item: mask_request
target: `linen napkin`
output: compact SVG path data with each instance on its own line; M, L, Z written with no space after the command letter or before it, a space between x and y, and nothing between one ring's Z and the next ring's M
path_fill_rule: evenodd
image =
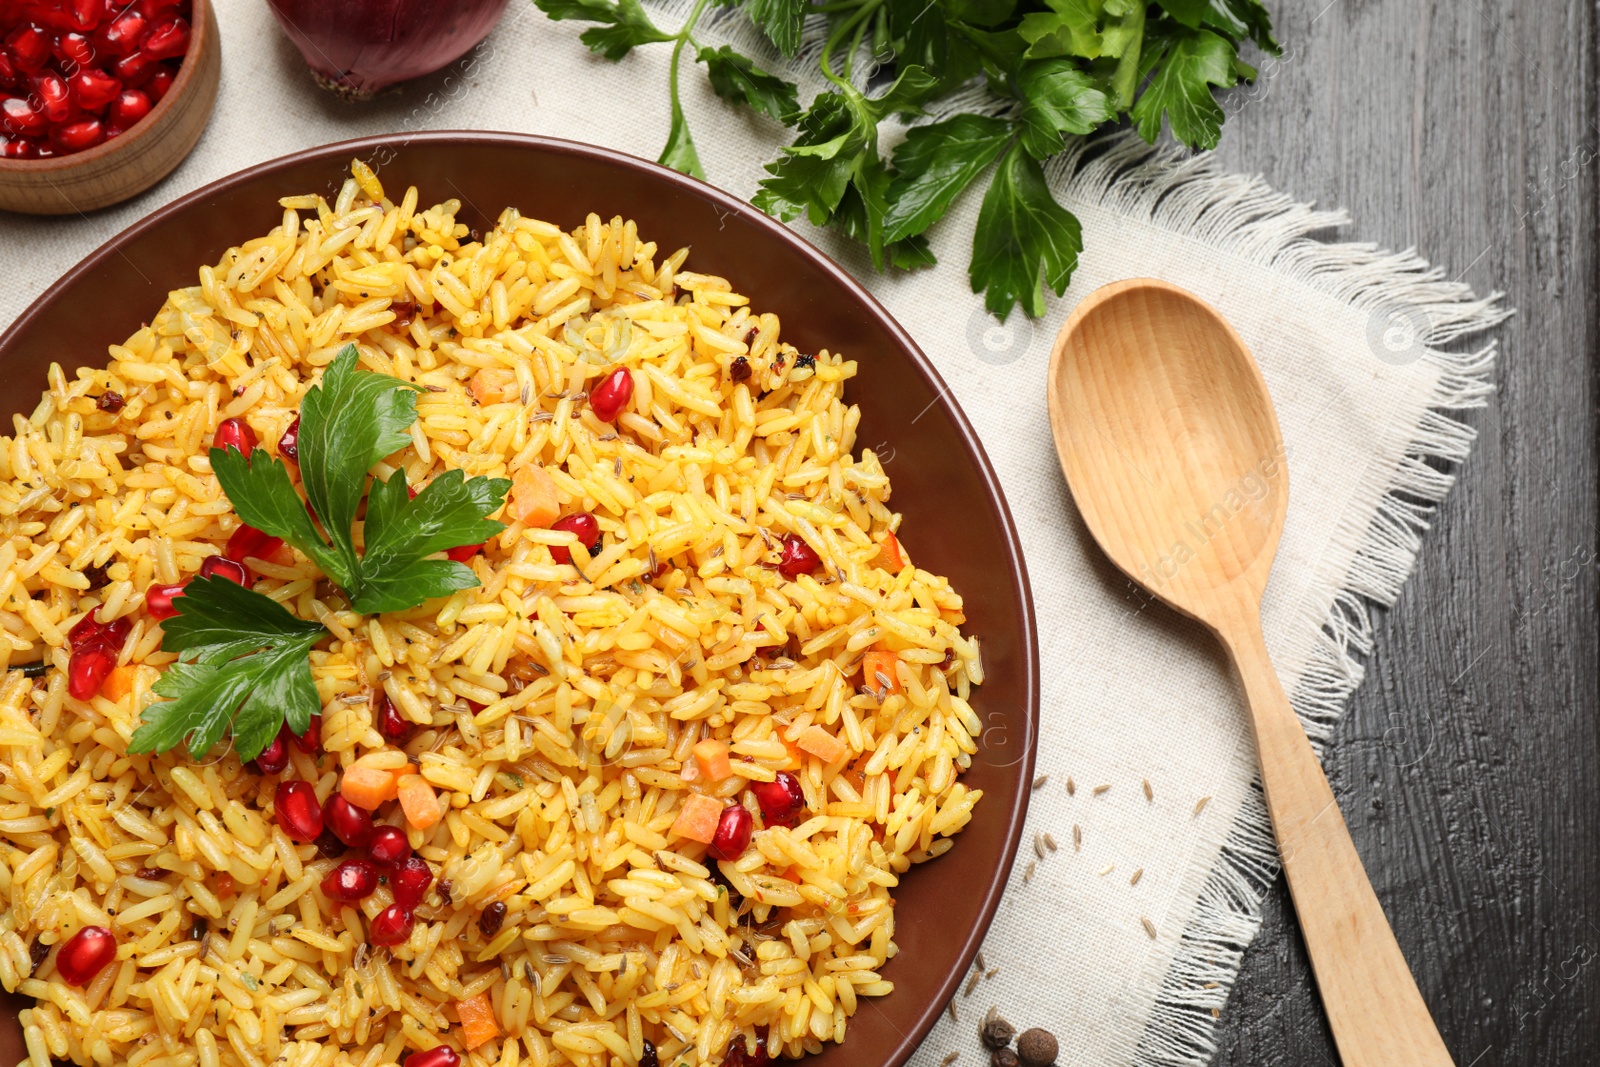
M1464 460L1473 437L1452 413L1484 401L1493 346L1454 344L1503 317L1494 295L1481 301L1412 255L1312 239L1346 221L1341 213L1316 211L1249 178L1125 137L1056 161L1050 173L1059 197L1082 221L1086 250L1070 289L1043 320L994 320L968 288L965 269L978 198L964 197L933 235L939 266L912 274L875 275L857 246L806 227L806 236L858 274L927 351L982 438L1018 522L1033 584L1042 645L1043 720L1028 835L983 953L984 971L914 1057L916 1067L980 1061L974 1025L991 1003L1019 1026L1044 1026L1059 1035L1062 1063L1092 1066L1203 1064L1211 1055L1214 1020L1259 923L1259 900L1276 872L1274 845L1256 777L1241 695L1214 640L1135 590L1096 551L1070 501L1058 468L1046 415L1044 376L1051 341L1074 303L1105 282L1138 275L1167 279L1198 293L1230 319L1261 364L1283 428L1291 490L1286 527L1263 610L1268 643L1283 681L1315 741L1323 739L1361 677L1360 659L1369 649L1368 602L1388 603L1408 574L1431 507L1451 485L1440 463ZM550 23L525 0L515 0L495 34L447 71L365 105L351 106L317 90L261 0L221 0L224 63L217 109L198 148L171 178L131 203L83 218L0 219L0 253L11 282L0 291L0 323L7 323L73 263L116 232L183 192L260 161L347 137L437 128L502 129L579 139L653 159L667 136L666 47L643 47L616 65L586 54L573 23ZM684 77L684 103L709 180L747 198L785 133L766 119L722 103L693 70ZM784 69L738 17L720 19L701 36L726 39ZM803 63L788 66L807 99L818 87ZM676 26L682 7L649 6L660 26Z

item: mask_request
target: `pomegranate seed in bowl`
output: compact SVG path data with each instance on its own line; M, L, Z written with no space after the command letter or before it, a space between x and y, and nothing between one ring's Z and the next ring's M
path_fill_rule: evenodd
M397 870L389 878L391 890L397 903L406 906L409 910L421 903L423 897L434 878L433 872L426 862L413 854L400 863Z
M615 421L626 407L634 392L634 383L630 372L623 368L619 368L606 377L590 391L589 406L599 421L610 423Z
M367 859L351 858L343 861L330 872L321 883L321 889L329 899L344 902L358 901L365 898L375 891L378 883L377 868Z
M753 819L749 811L741 805L734 804L725 808L721 814L714 837L707 850L709 855L720 860L734 860L744 853L750 842L753 824Z
M175 598L183 595L184 583L149 586L145 594L146 608L151 617L159 621L171 618L178 614L178 608L172 603Z
M367 848L374 837L374 827L371 814L345 800L339 792L333 792L323 806L323 820L325 825L345 845L352 848Z
M223 420L218 426L213 436L212 447L225 450L231 448L248 456L257 443L255 433L243 419L235 417Z
M390 868L395 867L411 856L412 850L406 835L402 830L393 826L383 825L375 827L367 847L370 858L381 867Z
M787 771L778 771L773 782L750 782L750 789L762 811L764 821L767 826L793 826L797 821L797 817L804 805L804 796L798 777Z
M261 774L272 775L281 773L287 768L289 757L281 735L272 740L252 762L255 770Z
M202 576L223 578L241 586L247 584L247 575L243 565L221 554L216 554L206 558L202 563L199 572Z
M778 568L783 577L793 579L802 574L813 573L821 564L820 556L798 535L790 533L783 536L780 561Z
M446 1045L440 1045L433 1048L412 1053L402 1062L401 1067L459 1067L461 1061L459 1056L454 1049Z
M368 937L372 944L383 946L394 946L406 942L410 937L414 923L411 910L399 904L391 904L371 920Z
M598 552L602 544L598 522L592 514L587 512L579 512L562 517L551 524L550 529L570 532L592 555ZM552 559L558 564L568 564L572 562L569 547L564 545L549 546Z

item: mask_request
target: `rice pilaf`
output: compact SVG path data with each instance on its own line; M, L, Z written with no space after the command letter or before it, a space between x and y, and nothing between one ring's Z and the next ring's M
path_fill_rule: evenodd
M594 216L570 232L507 210L488 234L469 233L454 199L419 212L415 187L394 204L359 162L332 205L315 195L284 198L282 225L229 251L95 369L52 370L40 406L0 443L0 651L10 666L0 690L0 985L38 1000L22 1014L31 1062L183 1067L389 1065L442 1043L462 1049L460 1003L486 996L498 1034L462 1053L464 1063L636 1067L652 1048L660 1065L799 1055L843 1039L861 998L889 994L897 878L950 847L982 794L961 784L981 725L966 699L983 677L977 641L961 634L962 597L903 557L880 457L854 448L859 411L841 398L856 365L834 353L800 354L723 279L684 271L687 248L663 257L625 221ZM148 588L192 576L240 524L206 457L219 422L241 417L271 453L334 353L354 341L364 369L422 384L411 445L372 470L420 485L448 468L500 478L541 466L567 511L592 511L602 532L595 552L568 533L514 520L470 562L482 584L408 612L363 617L296 551L250 561L256 589L332 633L310 655L322 716L320 753L291 750L281 775L257 774L221 743L207 754L128 755L128 741L171 654L144 603ZM369 923L393 898L387 884L357 903L331 902L319 887L338 859L287 837L272 815L281 784L304 779L326 800L355 759L388 750L436 789L443 818L419 831L390 803L376 820L401 828L437 878L403 945L369 946ZM68 629L98 608L98 620L127 619L112 684L83 702L68 695ZM671 829L691 796L747 807L757 827L742 855L719 863ZM90 925L115 934L116 957L80 989L60 978L55 947ZM749 789L783 771L799 779L805 805L794 826L767 825ZM636 391L614 423L596 419L585 392L618 366L630 370ZM788 578L775 565L790 534L821 557L815 573ZM726 744L727 777L703 775L692 752L707 738ZM416 732L398 747L374 723L383 696ZM844 755L828 764L799 743L803 735L836 741Z

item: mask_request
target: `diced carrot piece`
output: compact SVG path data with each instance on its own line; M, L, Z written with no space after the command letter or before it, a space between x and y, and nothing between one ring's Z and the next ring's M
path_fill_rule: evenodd
M693 750L696 761L705 777L714 782L724 780L732 775L728 752L728 746L720 740L707 738L694 745Z
M472 396L480 403L498 403L510 399L510 387L515 381L515 374L511 370L500 368L481 368L469 379L468 388Z
M888 532L880 545L880 549L877 557L879 565L890 572L897 573L906 566L906 560L896 535L892 532Z
M344 799L355 806L372 812L383 803L396 797L398 793L396 776L392 772L371 767L353 766L344 771L340 784L340 792Z
M885 688L884 679L887 679L887 693L899 693L903 691L896 672L898 658L893 652L881 650L867 651L863 661L863 674L864 684L875 691Z
M683 838L708 844L714 839L724 804L716 799L698 794L690 794L685 800L683 806L671 827L671 832Z
M456 1007L463 1034L463 1042L467 1050L471 1051L500 1035L488 993L485 991L465 1000L458 1001Z
M526 464L514 472L510 511L513 517L530 527L547 529L560 515L560 505L554 480L542 467L536 464Z
M440 818L437 796L432 787L422 776L415 774L406 774L397 779L397 791L402 809L409 824L418 829L426 829L437 823Z
M131 663L116 667L109 673L101 687L101 694L111 701L120 701L131 692L137 673L137 666Z
M844 758L848 751L846 745L820 725L812 725L802 732L797 741L798 747L819 758L826 764L834 763Z

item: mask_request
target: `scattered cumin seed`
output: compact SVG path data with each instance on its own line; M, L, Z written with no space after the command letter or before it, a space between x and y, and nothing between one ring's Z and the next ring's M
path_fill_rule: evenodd
M995 967L986 971L984 975L986 980L992 978L999 973L1000 968Z
M1144 794L1145 794L1147 801L1153 801L1153 790L1147 778L1142 780Z
M1045 858L1046 852L1043 840L1043 834L1036 832L1034 838L1033 843L1037 858L1041 860Z
M1138 868L1130 878L1129 885L1133 886L1138 884L1142 877L1143 872L1143 868Z
M1216 1008L1212 1008L1211 1013L1214 1019L1220 1019L1220 1009Z
M1069 796L1075 795L1075 783L1072 777L1068 776L1066 783L1066 789Z
M981 971L975 971L971 976L967 983L963 992L963 997L970 996L983 977Z
M1081 851L1081 828L1078 824L1074 824L1073 829L1073 835L1074 851Z
M1208 795L1200 798L1195 805L1193 811L1193 815L1198 816L1204 809L1212 798Z
M1027 867L1024 874L1024 881L1025 883L1029 882L1035 873L1036 863L1030 862Z
M1051 833L1046 832L1042 835L1045 846L1051 852L1056 851L1058 846Z
M1098 872L1099 877L1111 873L1114 869L1114 864L1108 864Z
M1219 983L1212 981L1203 984L1202 988L1209 989L1215 988L1219 988Z
M953 1023L959 1023L956 1003L953 998L948 1005L948 1013Z
M1153 940L1157 939L1158 935L1156 926L1148 917L1141 917L1141 922L1149 938Z
M960 1053L957 1051L952 1051L945 1056L941 1062L941 1067L950 1067L959 1057Z
M979 950L976 954L975 963L978 970L981 971L986 970L987 966L983 953Z
M1048 774L1040 774L1034 781L1031 788L1036 791L1041 788L1047 783L1049 776Z
M1109 790L1111 787L1110 783L1104 783L1094 787L1092 793L1097 796Z

